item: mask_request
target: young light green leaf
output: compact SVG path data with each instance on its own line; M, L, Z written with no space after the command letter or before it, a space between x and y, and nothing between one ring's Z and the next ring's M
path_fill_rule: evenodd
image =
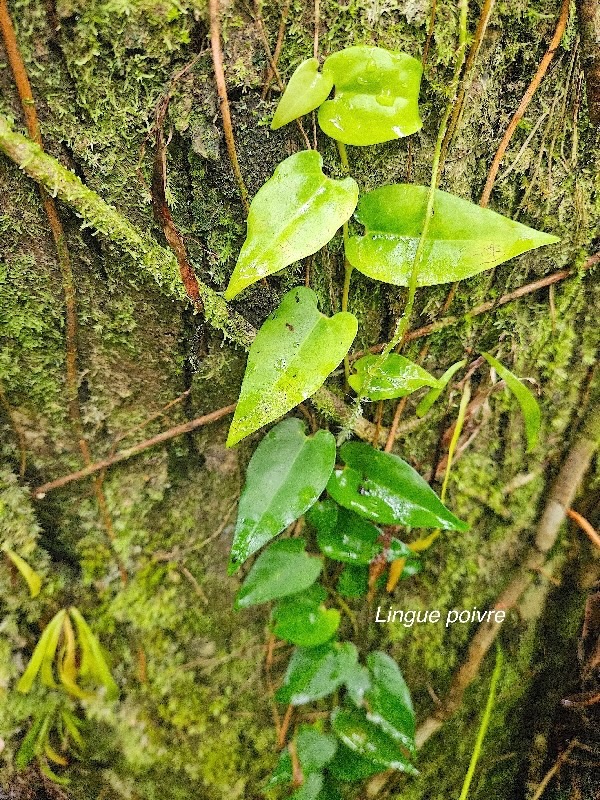
M348 782L354 782L362 780L375 774L384 771L384 767L362 756L350 749L340 742L334 757L328 766L328 771L332 776L338 780Z
M13 551L6 547L2 547L4 552L18 570L28 586L32 598L36 597L40 593L42 582L40 577L30 566L26 561Z
M346 465L344 469L334 471L326 488L336 502L362 516L382 524L399 524L414 527L428 527L462 531L468 530L468 526L449 511L421 476L407 463L394 454L378 451L365 443L347 442L340 448L340 455Z
M331 371L337 367L347 352L357 332L357 319L349 312L341 312L328 319L318 311L315 292L306 287L297 287L284 296L277 310L265 321L251 346L239 400L228 436L227 446L231 446L269 422L278 418L314 393L323 383Z
M510 371L495 358L488 353L482 352L483 356L505 382L507 386L516 398L520 406L524 419L528 453L535 447L538 437L541 425L541 413L539 405L532 392Z
M494 212L437 189L433 213L417 278L417 285L426 286L461 280L492 268L526 251L559 241L558 237L537 231ZM355 216L366 228L364 235L350 237L346 246L346 256L351 264L362 273L374 279L401 286L408 285L418 244L424 224L429 188L412 184L386 185L362 196Z
M334 467L336 452L335 438L329 431L320 430L312 436L306 436L303 423L295 418L284 420L267 433L253 455L248 466L245 485L241 496L228 573L233 574L245 560L309 509L323 491Z
M273 130L277 129L317 108L326 100L333 86L333 77L329 71L324 68L322 73L318 72L320 62L315 58L311 58L302 62L297 68L290 79L277 107L271 126Z
M309 773L306 777L301 787L299 788L291 795L290 800L320 800L321 796L321 791L323 787L324 778L322 774L318 773Z
M107 699L116 699L119 694L119 689L104 658L99 642L76 607L71 607L68 612L75 623L82 655L79 673L83 676L88 674L105 688Z
M418 99L422 69L421 62L403 53L391 52L383 48L367 46L352 46L331 55L324 61L323 76L332 77L335 85L335 97L321 104L318 114L319 126L329 136L348 145L370 145L410 135L420 129L421 123L418 106Z
M462 360L450 366L440 378L438 382L438 386L430 389L417 406L416 411L417 418L425 416L436 401L457 371L466 365L466 360Z
M337 708L332 715L332 729L347 748L385 769L393 769L415 775L419 774L402 752L398 743L378 726L368 720L364 711L356 709Z
M302 538L275 542L259 555L240 589L236 598L236 608L244 608L254 605L267 602L301 592L311 587L321 572L323 564L320 558L313 557L304 552L305 542Z
M56 651L58 640L66 612L63 608L53 617L44 630L37 644L27 667L17 685L17 690L22 693L27 693L31 690L34 681L43 664L48 650L51 661Z
M338 743L334 736L322 733L314 727L309 725L300 725L296 739L296 750L302 771L304 775L319 772L329 763L334 756Z
M316 150L304 150L289 157L279 164L272 177L260 189L251 203L247 226L247 236L224 296L229 301L245 288L266 276L274 273L299 260L320 250L352 215L358 199L358 185L350 176L339 181L328 178L322 171L322 158Z
M335 642L312 648L297 648L290 659L283 684L277 692L276 697L278 702L299 705L318 700L332 693L342 685L350 674L357 662L357 651L353 644Z
M367 664L370 675L370 686L365 695L367 710L367 719L376 724L389 735L398 741L412 753L416 752L415 739L415 715L409 690L395 661L385 653L380 651L376 651L369 654L367 658Z
M43 684L51 688L56 688L58 684L56 683L54 675L54 664L59 641L63 632L66 615L61 616L61 624L52 624L51 632L46 645L40 669L40 677Z
M349 377L349 385L359 394L366 381L368 385L367 397L374 401L397 398L407 396L425 386L438 387L440 382L420 366L408 359L396 353L390 353L372 376L368 374L374 363L378 361L379 357L374 355L362 356L354 365L356 372Z
M320 586L313 585L307 591L284 598L273 611L272 617L276 624L273 629L273 633L279 638L303 647L314 647L322 644L330 640L340 625L340 613L335 609L326 609L323 603L327 595L326 591Z

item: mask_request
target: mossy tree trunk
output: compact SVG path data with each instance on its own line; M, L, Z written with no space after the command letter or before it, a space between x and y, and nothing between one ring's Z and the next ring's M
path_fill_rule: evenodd
M55 249L35 184L3 156L0 161L0 284L2 423L0 508L2 539L27 556L45 578L45 592L30 601L6 565L0 565L0 594L5 613L1 642L0 735L4 741L5 782L15 781L11 761L35 711L50 701L47 694L19 698L13 687L42 624L63 604L79 605L108 651L123 694L116 707L92 706L87 710L88 753L71 769L73 798L255 798L276 760L276 745L262 667L266 614L231 611L237 580L225 575L235 509L247 461L260 436L225 450L226 419L117 465L102 478L116 540L111 544L88 479L32 500L29 488L83 466L65 397L64 299ZM378 602L406 608L489 608L526 550L547 493L578 428L598 401L598 288L593 271L577 272L598 240L597 135L588 118L581 71L582 51L573 10L561 47L511 143L493 192L492 208L561 237L561 244L511 261L493 273L460 284L451 311L460 321L429 337L424 366L437 374L465 355L491 349L538 392L543 411L543 433L536 451L525 455L521 421L512 401L481 376L482 405L469 423L469 443L454 467L449 491L453 509L471 521L470 533L440 539L428 555L425 572ZM164 244L150 207L154 108L173 76L201 50L206 51L174 88L164 129L169 132L167 197L199 277L216 290L224 289L245 233L244 213L223 140L207 36L207 9L203 0L13 0L10 8L35 95L46 149L141 230ZM123 447L236 400L246 353L148 278L141 264L105 236L95 235L61 204L77 294L79 402L92 457L101 458L124 434ZM501 636L507 659L497 705L472 797L524 797L584 720L555 720L561 697L578 690L576 651L587 589L598 575L598 562L577 529L565 530L556 554L560 587L540 574L518 610L511 610ZM552 37L559 11L557 0L497 2L466 90L465 108L441 176L441 188L477 202L496 147ZM226 70L240 165L251 196L269 176L280 159L304 146L293 125L273 134L266 124L278 100L275 89L261 100L267 59L248 4L221 4ZM429 183L432 151L455 56L458 4L439 0L422 95L423 131L397 143L349 151L351 169L366 189L391 181ZM443 696L473 632L472 625L409 628L376 625L371 607L361 611L364 636L399 660L423 719ZM322 55L351 44L373 43L421 56L431 9L427 1L321 0L320 49ZM488 659L458 714L425 746L420 758L421 777L391 785L406 798L458 797L484 702L493 659ZM361 324L356 350L388 339L404 293L354 276L350 304ZM416 430L398 441L396 451L430 477L447 446L439 441L458 411L457 392ZM284 78L313 51L313 6L291 0L279 66ZM326 314L339 310L344 271L339 239L309 263L310 281ZM257 327L284 291L304 280L304 263L246 293L235 309ZM462 315L479 304L563 268L574 269L570 278L470 320ZM414 325L440 317L447 286L419 292ZM22 123L21 108L2 50L0 111ZM578 509L597 527L598 470L594 463L578 498ZM262 13L273 49L283 8L265 3ZM331 175L341 173L334 146L320 137L319 146ZM469 25L474 32L481 4L471 2ZM416 359L423 343L415 340L404 351ZM575 773L565 767L563 789L569 790ZM595 796L580 777L581 798ZM177 397L181 401L139 427ZM394 409L390 402L383 423L390 424ZM129 575L123 587L117 562Z

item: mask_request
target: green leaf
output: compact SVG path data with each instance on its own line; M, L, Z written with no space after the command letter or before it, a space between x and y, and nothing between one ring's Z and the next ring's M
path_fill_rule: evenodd
M295 418L284 420L266 434L253 455L248 466L245 485L241 496L228 573L233 574L245 560L309 509L323 491L335 465L336 449L335 437L328 431L322 429L309 438L305 435L303 422Z
M331 371L337 367L347 352L357 332L357 319L349 312L341 312L328 319L318 311L315 292L306 287L297 287L284 296L277 310L265 321L251 346L239 400L226 444L231 446L261 427L281 416L311 395L321 386Z
M273 543L258 557L237 595L235 604L237 608L244 608L295 594L307 589L315 582L323 567L321 559L307 554L304 549L306 542L302 539L290 539Z
M35 717L16 754L15 759L15 765L18 770L22 770L26 768L37 754L43 749L43 738L47 732L48 722L48 714L45 712Z
M305 777L303 785L291 795L290 800L319 800L324 780L323 775L318 773L312 773Z
M31 689L34 681L44 662L47 652L51 649L50 658L52 659L56 651L58 640L66 611L62 608L53 618L48 624L44 630L37 644L27 667L17 685L17 690L22 693L28 693Z
M426 414L437 400L456 372L465 366L468 361L462 360L450 366L441 377L438 382L438 386L429 390L419 403L416 409L416 415L421 418Z
M385 769L393 769L409 773L414 775L418 773L401 751L397 742L387 734L378 726L368 720L364 712L357 709L351 709L337 708L332 715L332 728L344 745L352 751Z
M510 371L495 358L488 353L482 352L483 356L505 382L510 391L514 394L520 406L524 418L528 452L532 450L536 445L541 425L541 413L539 405L532 392Z
M347 563L338 579L337 586L337 592L343 597L351 599L361 597L366 595L368 591L368 567L355 566Z
M363 46L352 46L328 57L323 66L323 75L327 78L331 76L335 85L335 97L331 100L327 100L319 107L318 118L320 127L329 136L348 145L370 145L395 139L415 133L421 126L418 107L418 98L422 69L421 62L403 53L395 53L379 47Z
M338 743L335 737L321 732L311 725L300 725L296 739L297 755L304 775L321 771L332 759L336 751Z
M328 178L322 171L322 158L316 150L304 150L289 157L279 164L272 177L261 188L252 201L248 217L246 238L224 296L226 300L230 300L250 285L319 250L332 239L336 232L352 215L358 201L358 185L351 176L338 181Z
M369 371L375 362L379 360L378 356L372 355L362 356L354 365L356 373L350 376L349 383L356 393L360 393L363 385L368 384L367 398L374 401L397 398L407 396L425 386L439 387L439 381L433 376L414 362L396 353L390 353L373 375L369 377Z
M316 648L297 648L290 659L283 684L276 694L277 702L300 705L320 699L336 691L351 673L357 661L357 650L351 643L335 643L326 644Z
M394 454L378 451L369 445L361 443L347 442L340 449L341 458L347 466L340 470L336 469L331 477L327 487L328 493L341 505L380 524L399 524L414 527L430 527L461 531L467 530L468 526L452 514L444 505L422 477L407 463Z
M318 72L319 62L315 57L302 62L297 68L290 79L277 107L271 126L273 130L277 129L317 108L326 100L333 86L333 77L329 71Z
M494 267L526 251L559 241L558 237L537 231L494 212L437 189L433 214L417 278L417 285L424 286L462 280ZM429 187L410 184L387 185L362 196L355 216L366 228L364 236L351 236L346 245L346 256L351 264L362 273L374 279L401 286L408 286L417 247L424 224Z
M80 672L82 676L89 675L105 688L107 700L116 699L119 694L119 689L104 658L100 644L83 617L76 607L70 607L69 612L75 624L82 653Z
M42 582L40 577L30 566L26 561L13 551L6 547L2 547L4 552L18 570L28 586L32 598L36 597L40 593Z
M281 784L291 784L293 779L293 768L290 754L287 748L281 752L277 765L264 787L265 791L269 790Z
M383 767L362 756L340 743L333 759L328 766L328 771L332 776L338 780L348 782L354 782L362 780L380 772L385 771Z
M363 518L344 508L338 510L336 526L333 530L329 528L318 529L317 542L320 550L328 557L346 563L358 565L367 565L382 549L382 545L378 541L381 531L374 525Z
M326 609L323 604L327 594L322 587L313 585L305 592L285 598L277 605L272 614L273 619L276 623L272 632L279 638L303 647L313 647L323 644L333 637L340 624L340 613L335 609Z
M380 651L374 651L367 656L367 663L371 680L370 687L365 695L367 709L367 719L376 724L392 737L397 740L412 753L416 753L415 740L415 717L410 693L401 672L396 663L390 656Z

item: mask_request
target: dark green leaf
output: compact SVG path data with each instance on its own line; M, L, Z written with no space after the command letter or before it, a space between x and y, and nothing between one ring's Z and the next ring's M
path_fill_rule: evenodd
M363 356L354 365L356 373L350 376L349 383L356 393L360 393L364 385L369 386L366 395L369 399L374 401L397 398L407 396L425 386L435 387L439 386L439 381L433 376L414 362L396 353L391 353L386 358L381 366L372 375L368 374L378 360L378 356L371 355Z
M341 470L335 470L327 486L328 491L339 504L381 524L399 524L415 527L429 527L463 531L469 527L453 515L442 503L422 477L408 464L396 455L375 450L369 444L346 442L340 450L340 454L347 467Z
M45 713L35 717L15 756L15 765L18 770L25 769L39 752L40 753L43 747L43 738L47 732L48 722L48 715Z
M467 364L466 360L461 360L448 368L438 381L438 386L431 389L423 398L419 403L416 410L417 417L423 417L437 400L456 372Z
M328 766L328 772L335 778L341 781L350 782L360 781L377 773L384 771L384 767L362 756L340 743L333 759Z
M482 352L483 356L505 382L510 391L514 394L520 406L524 418L527 443L527 450L530 451L534 448L537 441L541 425L541 414L538 402L531 391L510 371L495 358L488 353Z
M364 567L347 564L340 575L337 585L337 592L342 596L346 598L352 599L365 596L368 590L368 578L369 572L368 567Z
M319 62L315 57L302 62L297 68L290 79L277 107L271 126L273 130L277 129L317 108L326 100L333 86L333 75L324 69L323 73L318 72Z
M415 733L415 717L410 692L395 661L386 654L380 651L369 653L367 663L371 680L371 684L365 696L367 708L367 718L380 727L388 734L398 741L412 753L416 752L414 737Z
M357 662L357 650L351 643L336 643L324 644L317 648L297 648L294 652L288 666L283 684L275 695L278 702L300 705L320 699L332 693L343 684Z
M293 779L293 768L290 754L287 748L281 752L277 765L264 787L265 791L282 784L291 784Z
M248 286L321 249L351 216L358 200L358 186L352 177L337 181L325 176L322 170L323 159L316 150L304 150L287 158L278 165L272 178L263 185L252 201L247 224L247 236L224 296L229 301Z
M273 543L259 556L239 591L236 600L236 608L243 608L281 598L307 589L315 582L323 567L321 559L309 555L304 551L305 543L304 539L290 539Z
M330 762L334 755L338 744L336 738L330 734L324 734L311 725L300 725L296 739L297 754L304 776L315 772L319 772Z
M323 491L334 467L336 452L335 438L329 431L321 430L308 438L305 434L303 423L294 417L283 421L266 434L253 455L248 466L245 485L241 496L228 573L233 574L245 560L304 513L318 498Z
M321 551L328 557L343 562L358 565L367 565L382 549L382 545L378 540L381 533L380 529L361 517L345 508L340 508L337 515L337 523L333 531L328 527L318 528L317 537L317 543Z
M559 241L557 237L530 228L494 212L437 189L433 214L417 278L418 286L424 286L462 280L494 267L526 251ZM346 248L346 255L351 264L362 273L372 278L401 286L408 286L415 254L424 224L429 187L410 184L386 185L362 196L355 216L366 228L365 235L349 237Z
M419 774L404 755L396 741L387 734L377 725L368 720L364 712L357 709L349 709L337 708L332 715L332 726L334 731L343 744L358 755L371 761L385 769L393 769L413 774Z
M333 54L326 59L323 66L323 76L331 76L335 85L335 97L331 100L326 100L319 108L318 118L321 129L329 136L350 145L369 145L399 138L416 132L421 126L418 107L418 99L422 67L420 61L403 53L394 53L379 47L363 46L353 46Z
M273 611L273 618L276 623L273 629L274 634L280 638L302 647L314 647L325 643L333 636L340 624L340 613L335 609L326 609L323 604L326 594L325 590L318 586L314 585L305 592L293 595L282 600Z
M231 446L257 429L281 416L311 395L321 386L331 371L337 367L347 352L356 334L358 320L351 314L343 311L328 319L318 311L315 292L306 287L297 287L286 294L277 310L265 321L251 346L239 400L226 444Z

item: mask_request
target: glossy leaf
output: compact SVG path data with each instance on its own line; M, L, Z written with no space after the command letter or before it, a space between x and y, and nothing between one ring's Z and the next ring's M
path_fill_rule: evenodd
M315 582L323 567L321 559L308 555L305 551L305 541L301 539L290 539L273 543L260 555L252 567L236 598L236 608L244 608L288 596L306 590Z
M433 214L417 278L417 285L426 286L461 280L490 269L526 251L559 241L555 236L537 231L494 212L437 189ZM366 228L364 235L349 237L346 248L346 256L354 267L369 277L399 286L408 286L415 254L424 224L429 187L410 184L397 184L378 188L362 197L355 216Z
M437 387L431 388L419 403L416 409L416 415L421 418L426 414L437 400L456 372L466 365L466 360L462 360L450 366L439 379Z
M356 709L337 708L332 715L332 728L344 745L352 751L385 769L393 769L413 774L418 774L416 770L401 751L399 744L379 727L369 720L363 711Z
M524 418L527 443L527 450L530 451L535 447L538 437L541 425L541 414L539 404L531 391L509 370L490 354L483 352L483 356L505 382L510 391L514 394L520 406Z
M261 188L252 201L248 217L246 238L224 296L226 300L230 300L250 285L321 249L351 216L358 200L358 185L350 176L339 181L328 178L322 171L322 158L316 150L304 150L289 157L279 164L272 177Z
M368 372L378 360L379 356L367 355L357 360L354 365L356 372L349 377L349 385L359 394L364 385L368 385L367 397L371 400L376 401L397 398L407 396L425 386L434 387L439 387L439 381L420 366L408 359L396 353L390 353L380 367L369 377Z
M452 514L444 505L422 477L407 463L394 454L378 451L365 443L347 442L340 448L340 456L347 466L343 469L335 469L326 489L336 502L366 518L385 525L396 524L418 527L433 527L452 530L465 531L468 526Z
M338 579L337 586L337 592L343 597L353 599L367 595L368 589L368 567L355 566L347 563Z
M234 573L243 562L310 508L324 490L335 464L336 446L334 435L325 430L320 430L312 436L306 437L303 423L295 418L284 420L266 434L253 455L248 466L246 481L239 504L238 515L230 559L229 574Z
M279 638L303 647L313 647L323 644L332 638L340 623L340 613L335 609L326 609L323 603L328 593L321 587L313 585L304 593L292 595L282 600L273 611L273 619L276 623L272 632Z
M297 648L290 659L283 684L275 695L278 702L299 705L318 700L334 692L343 684L357 662L357 650L351 643L336 643L327 644L317 648Z
M27 584L32 598L36 597L40 593L42 582L40 577L30 566L27 562L16 553L5 546L3 550L5 554L15 566Z
M335 85L335 97L321 104L318 114L319 126L329 136L348 145L370 145L395 139L409 135L420 129L421 123L418 106L418 99L422 69L421 62L403 53L391 52L383 48L367 46L352 46L331 55L324 61L323 74L332 77Z
M317 108L326 100L333 86L333 77L328 70L319 71L319 62L315 57L304 61L298 66L289 81L277 107L271 126L273 130L277 129Z
M333 529L325 528L319 529L317 533L317 543L320 550L328 557L346 563L358 565L367 565L382 550L382 545L378 542L381 532L379 528L358 515L341 507L337 516L336 525Z
M340 742L335 755L333 759L328 766L328 772L339 781L352 782L360 781L384 770L384 767L368 759L363 757Z
M42 634L33 652L32 656L24 673L21 677L17 685L17 690L22 693L27 693L31 690L33 683L43 664L49 658L51 662L56 652L61 629L66 612L63 608L57 613L47 625Z
M89 676L95 679L99 684L105 688L107 699L116 699L119 694L119 689L112 676L101 649L100 643L79 611L76 607L70 607L69 612L75 624L79 644L81 648L81 663L79 671L80 676Z
M265 321L251 346L239 400L226 444L231 446L266 424L280 417L311 395L321 386L331 371L337 367L347 352L356 334L358 320L349 312L341 312L328 319L318 311L315 292L306 287L297 287L286 294L277 310Z
M365 695L367 709L367 719L379 726L388 734L398 741L412 753L416 752L414 737L415 733L415 717L410 693L401 672L396 663L390 656L380 651L369 653L367 663L370 675L370 686Z
M320 771L333 759L338 743L334 735L322 733L314 727L309 725L301 725L296 736L296 750L302 771L304 775Z

